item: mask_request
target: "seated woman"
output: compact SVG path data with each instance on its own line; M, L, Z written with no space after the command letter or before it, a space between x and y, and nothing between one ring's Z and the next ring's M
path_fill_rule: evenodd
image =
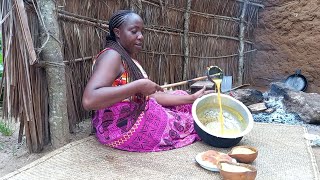
M194 94L190 95L183 91L175 91L172 93L167 93L157 84L148 79L147 75L136 59L137 53L141 51L143 40L143 21L140 16L131 11L126 10L122 10L115 13L111 18L109 22L109 28L110 32L106 42L106 47L96 58L93 69L93 73L84 91L82 103L86 110L97 110L92 121L93 126L96 130L96 136L101 143L122 150L143 152L158 151L174 149L188 145L200 139L195 131L191 111L192 104L195 100L208 92L202 89Z

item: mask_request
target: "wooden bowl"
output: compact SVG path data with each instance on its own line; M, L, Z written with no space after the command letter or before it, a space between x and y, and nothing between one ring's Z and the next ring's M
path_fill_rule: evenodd
M256 178L257 172L256 168L248 164L241 163L237 163L224 161L220 161L217 166L219 170L220 174L224 180L253 180Z
M235 146L237 147L233 147L231 151L227 154L231 157L235 159L239 162L246 163L251 163L256 159L258 154L258 150L255 148L251 146Z

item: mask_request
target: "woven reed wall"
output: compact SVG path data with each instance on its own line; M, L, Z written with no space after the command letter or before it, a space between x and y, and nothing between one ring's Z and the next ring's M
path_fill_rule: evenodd
M242 10L243 3L238 1L232 0L227 1L219 0L214 0L192 1L191 7L189 28L188 35L189 61L185 65L184 28L184 15L186 11L187 0L169 1L145 0L127 1L104 1L90 0L82 1L80 5L77 0L72 0L68 1L59 1L61 26L63 34L65 59L70 60L87 57L91 57L98 53L103 47L106 32L108 31L107 26L107 21L114 11L121 9L133 9L140 14L144 20L146 28L144 35L145 40L143 51L139 56L139 60L148 72L151 79L160 84L177 82L203 75L207 66L212 65L218 65L224 70L226 75L232 75L235 81L238 73L239 27L240 22L239 17ZM253 34L254 27L258 13L259 7L255 6L249 6L245 18L247 26L245 33L245 52L247 52L245 60L244 83L249 81L248 72L247 74L254 48L252 43L254 39ZM81 73L81 75L72 77L83 80L82 76L86 76L88 73ZM80 21L84 17L89 17L85 23ZM79 66L75 65L72 69L79 69ZM185 69L187 72L184 77L183 73ZM98 23L93 22L100 19ZM66 12L73 13L68 15ZM184 86L179 88L188 88Z
M60 24L62 49L66 66L67 91L69 120L71 125L70 129L71 133L75 125L91 115L82 108L81 99L84 88L91 74L92 59L104 46L105 37L108 30L108 19L116 11L120 9L134 9L143 19L145 23L144 41L143 52L139 56L139 60L149 75L150 79L161 85L165 83L172 83L193 78L204 75L207 66L216 65L222 68L226 75L232 75L235 84L239 71L239 53L244 52L244 76L243 83L251 81L249 75L250 63L254 56L253 33L257 20L260 0L251 0L247 7L246 12L241 21L241 15L244 8L244 0L156 0L57 0L58 18ZM13 83L7 85L14 89L6 88L4 94L8 100L4 105L10 108L4 108L5 116L19 118L21 122L28 122L23 127L31 132L29 135L35 138L27 137L29 143L33 143L30 139L37 139L39 148L48 141L47 93L46 78L41 66L31 66L27 71L25 67L30 58L24 50L25 46L19 45L14 41L10 44L11 49L7 52L9 56L5 60L9 68L6 73ZM36 4L30 3L34 1L24 1L28 16L29 24L34 46L40 52L38 18ZM11 27L19 26L14 13L3 25L3 38L8 39L11 35L10 30L21 35L20 30ZM9 0L1 3L1 7L5 6L3 14L10 13L14 0ZM240 37L241 32L240 25L243 20L245 26L244 37L244 49L240 52ZM30 126L26 114L36 114L37 124ZM21 77L26 84L19 84ZM181 86L180 89L185 89L189 86ZM25 99L32 99L31 104ZM9 61L15 58L20 61ZM12 70L19 67L19 71ZM19 94L26 91L27 93Z

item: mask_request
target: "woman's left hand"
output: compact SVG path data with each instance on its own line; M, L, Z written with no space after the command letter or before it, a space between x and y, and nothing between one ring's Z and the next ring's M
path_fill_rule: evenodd
M198 98L202 97L202 96L210 93L214 93L216 91L212 90L207 90L206 92L206 87L204 86L203 88L196 92L197 93L192 94L194 100L196 100Z

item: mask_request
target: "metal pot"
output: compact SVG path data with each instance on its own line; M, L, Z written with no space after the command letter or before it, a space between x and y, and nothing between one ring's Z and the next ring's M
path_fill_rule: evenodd
M298 91L304 91L306 90L308 85L308 81L307 81L306 77L301 74L301 70L299 69L297 70L296 70L295 74L291 75L285 80L285 84L286 84L294 89Z
M228 134L223 136L218 133L210 131L201 121L198 117L203 115L200 114L205 112L199 110L206 108L211 106L209 105L217 104L218 102L217 97L217 93L213 93L211 94L205 95L198 99L193 103L192 110L192 114L194 119L194 123L195 129L197 133L204 142L212 146L220 148L226 148L234 146L240 142L244 135L248 134L252 130L254 121L251 113L247 107L243 103L232 97L228 95L222 94L221 95L222 106L227 106L231 108L240 113L243 118L245 122L244 130L237 134Z

